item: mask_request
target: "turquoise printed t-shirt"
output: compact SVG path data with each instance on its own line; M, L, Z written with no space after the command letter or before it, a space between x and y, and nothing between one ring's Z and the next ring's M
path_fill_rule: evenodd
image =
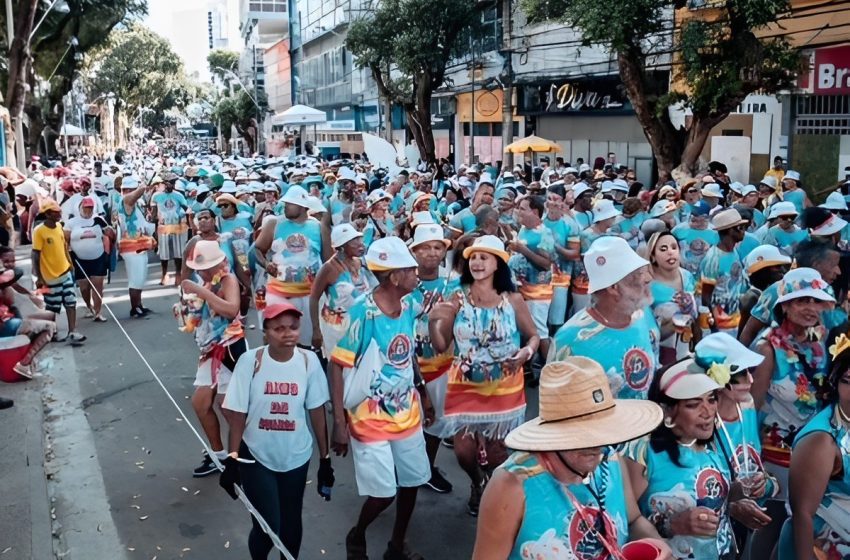
M171 193L163 192L156 193L150 201L157 206L157 218L161 229L160 233L179 233L189 229L185 222L186 208L188 208L188 203L183 195L173 190ZM172 226L179 226L179 231Z
M710 446L701 451L679 445L679 465L674 464L666 451L655 452L650 445L648 436L627 444L624 455L644 467L648 486L638 501L641 512L658 530L661 536L666 538L675 558L706 560L733 559L735 551L734 537L728 511L728 495L732 480L728 462L721 452ZM721 518L716 537L674 536L669 534L670 519L679 513L697 507L705 507L714 511Z
M249 233L253 232L252 215L248 213L240 212L233 217L234 218L226 219L219 217L217 221L219 230L222 233L231 233L240 228L244 229Z
M636 251L641 244L645 241L643 234L640 228L647 218L646 212L640 212L629 218L622 218L609 229L610 233L618 235L626 240L632 249Z
M699 275L700 267L702 261L707 254L710 248L716 246L719 242L719 235L716 231L708 229L702 230L692 228L687 223L683 223L676 226L672 231L672 233L679 243L680 257L680 266L695 276Z
M363 231L363 242L366 248L370 246L372 242L378 239L395 235L394 222L392 217L388 215L376 224L374 219L370 216ZM378 228L380 227L383 233L379 233Z
M535 455L525 452L514 452L501 467L521 480L525 499L523 518L508 560L585 558L590 559L609 559L609 554L597 535L603 533L622 547L628 540L628 514L623 487L623 469L616 454L602 463L590 476L589 484L570 484L567 489L584 510L585 516L595 524L591 529L582 519L561 483L542 466ZM604 513L600 513L600 506L594 495L601 496L604 504Z
M578 231L573 231L573 227L578 228L573 221L566 221L566 216L556 220L552 220L547 217L544 218L544 225L549 229L553 236L556 245L562 248L566 249L571 241L577 240L578 235ZM567 259L555 251L557 257L553 260L552 283L553 286L569 286L573 267L573 261Z
M380 369L371 381L370 394L362 403L351 410L347 410L351 435L359 441L366 443L404 439L414 435L421 430L421 412L414 384L413 361L415 357L415 315L409 298L403 299L401 313L396 319L385 315L376 304L371 293L357 299L350 311L350 327L331 354L331 359L342 367L353 367L361 356L366 353L372 340L376 341L381 357Z
M801 242L806 240L809 236L808 232L795 225L791 232L784 231L779 225L769 228L762 241L762 244L770 245L774 245L778 247L782 253L788 256L793 256L797 245Z
M530 261L525 255L516 252L511 255L508 264L519 287L519 292L528 300L541 300L552 299L552 266L542 269ZM544 254L553 262L558 258L554 248L555 240L551 230L542 223L532 230L523 226L520 230L517 239L532 251Z
M740 319L740 297L748 288L748 282L744 270L743 264L736 251L726 252L716 246L711 248L701 263L700 274L700 282L702 287L708 284L714 285L714 290L711 296L710 309L715 321L715 326L720 330L727 330L737 329Z
M578 224L580 228L580 230L584 230L588 228L592 225L592 220L593 218L592 211L581 212L573 210L572 212L572 216Z
M286 297L304 297L310 294L312 283L322 264L322 243L321 224L313 218L300 223L285 219L279 220L275 228L274 239L267 254L267 260L277 266L278 272L277 277L269 277L267 287L268 291Z
M805 201L805 192L799 188L792 191L783 191L783 201L790 202L794 205L798 213L802 213L804 209Z
M468 233L472 231L476 228L476 219L470 207L467 207L454 214L449 221L449 226L464 233Z
M653 315L648 308L634 313L631 325L623 329L615 329L604 326L594 318L587 309L581 310L568 320L555 334L548 361L561 361L570 356L583 356L598 362L606 373L614 398L647 399L649 387L659 364L658 354L660 332Z

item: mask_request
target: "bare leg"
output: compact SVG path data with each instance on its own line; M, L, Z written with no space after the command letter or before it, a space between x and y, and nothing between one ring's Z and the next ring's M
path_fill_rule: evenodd
M224 447L222 441L219 420L213 408L213 404L216 393L215 389L208 387L196 387L195 391L192 397L192 405L213 451L222 451Z
M51 332L42 332L33 339L26 355L19 362L24 365L29 365L38 353L51 339Z
M67 316L68 326L68 332L70 333L76 331L76 307L69 306L65 308Z
M437 454L440 446L441 440L437 437L426 433L424 436L426 445L426 451L431 469L433 470Z
M168 269L168 260L161 260L160 263L161 263L161 267L162 275L160 285L165 285L167 277Z
M176 279L180 279L182 272L182 259L174 259L175 265L175 269ZM177 280L175 280L176 284Z
M482 483L482 473L477 458L478 447L476 438L462 432L454 435L454 451L460 465L470 478L473 485L478 486Z
M102 309L102 297L104 282L104 277L100 276L90 278L93 290L92 291L92 307L96 316L100 316Z
M369 496L366 500L361 510L357 524L354 529L353 539L359 543L361 542L365 544L365 534L368 527L379 515L391 505L395 498L380 498Z
M91 285L88 280L83 279L78 281L78 286L83 300L87 308L91 311L93 311L92 301L92 294Z
M396 506L396 516L392 534L391 542L394 548L401 550L403 549L407 530L414 510L418 489L417 487L403 487L398 489L398 498Z

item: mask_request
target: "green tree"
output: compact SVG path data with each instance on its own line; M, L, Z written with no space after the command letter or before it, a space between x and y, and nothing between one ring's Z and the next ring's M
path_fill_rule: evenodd
M117 113L123 111L133 114L143 107L153 110L154 122L162 126L166 110L176 107L187 107L193 98L192 84L186 78L182 61L172 49L168 41L141 24L132 23L125 27L113 30L106 43L87 57L84 72L84 83L93 97L114 93L116 97L116 124L118 120Z
M229 85L231 78L227 73L227 71L235 72L239 61L239 53L224 49L213 49L207 56L207 60L210 73L220 79L225 85Z
M616 54L621 81L655 155L659 171L671 172L675 169L687 175L696 173L700 165L699 157L712 128L728 116L748 94L760 91L770 93L779 91L792 83L800 66L800 56L783 38L761 39L755 35L788 9L788 0L710 0L704 9L689 9L685 0L630 0L603 4L597 0L521 0L521 5L532 23L548 20L560 21L580 31L585 45L601 45ZM667 83L660 83L653 72L652 57L659 52L672 54L673 83L682 82L688 86L667 92ZM692 115L686 128L679 128L671 122L668 109L677 104L690 110ZM674 11L680 24L674 29Z
M469 35L478 31L481 11L491 6L493 2L470 0L381 0L377 6L367 4L364 11L366 15L352 22L347 33L346 46L355 57L359 68L368 68L377 85L380 96L403 108L423 161L432 162L436 160L435 146L431 121L431 101L433 92L444 84L447 65Z
M216 123L225 139L229 143L233 126L245 141L251 154L257 151L257 144L258 116L262 114L267 106L267 98L264 92L260 91L260 95L257 99L260 109L255 104L253 98L254 92L241 89L230 95L222 95L216 103L212 111L212 120Z

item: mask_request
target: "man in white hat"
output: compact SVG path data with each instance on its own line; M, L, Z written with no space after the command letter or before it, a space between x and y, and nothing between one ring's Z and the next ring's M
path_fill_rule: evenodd
M418 366L435 408L435 419L433 424L424 429L427 450L431 472L431 476L426 486L439 493L451 492L452 485L435 465L435 461L441 439L453 435L446 432L442 421L443 403L447 386L447 373L453 361L453 353L451 349L439 354L432 348L429 327L429 315L435 304L442 302L445 296L455 293L459 288L459 277L453 277L440 267L451 242L444 238L443 228L438 224L418 224L408 245L418 264L419 284L412 294L411 299L416 322L415 339Z
M800 187L800 182L801 178L799 172L792 170L788 170L781 182L783 190L783 200L793 203L798 213L802 213L805 208L812 206L811 202L808 197L806 192Z
M605 236L595 240L582 258L590 281L589 291L592 295L592 304L574 315L555 335L548 361L561 361L570 356L582 356L598 362L606 372L615 398L645 399L659 363L658 355L659 329L648 306L651 302L649 263L635 253L624 239L614 236Z
M322 265L331 255L330 232L317 220L308 215L311 204L306 190L299 185L292 185L281 199L284 205L283 216L266 216L255 244L258 265L264 267L267 275L265 299L267 306L288 301L302 312L304 321L300 333L300 343L310 347L313 331L312 323L306 323L309 318L309 300L313 281Z
M735 337L740 320L740 298L747 289L747 280L743 261L736 250L736 245L744 239L747 223L736 209L727 209L716 214L712 220L712 224L720 239L717 245L710 248L700 265L701 305L707 309L702 312L709 314L708 320L712 331L728 332Z
M777 203L771 207L771 218L776 221L776 225L769 227L761 240L762 244L775 245L786 255L792 256L797 245L809 237L808 231L797 225L796 222L799 212L793 203L788 201L784 201Z
M418 488L428 482L431 476L422 428L431 424L434 416L423 381L419 375L415 353L415 314L407 296L418 287L417 262L403 241L396 236L374 241L366 256L367 265L379 281L379 286L365 297L359 298L350 311L351 327L332 353L329 372L334 418L332 447L338 455L345 455L350 448L354 459L355 477L359 494L366 497L356 525L346 535L346 551L349 558L366 558L366 530L397 497L398 503L393 534L384 558L412 557L405 549L405 536L415 505ZM342 368L353 368L343 381ZM359 382L365 375L365 383Z
M152 221L157 222L158 250L162 272L160 285L166 285L168 274L168 262L173 259L175 267L175 278L180 278L182 269L182 255L187 243L190 226L187 212L189 204L183 194L175 191L176 175L171 174L163 182L164 190L153 195L151 201Z
M613 200L603 199L597 202L592 211L592 221L591 226L579 232L580 254L585 255L595 241L601 237L611 235L609 231L617 219L621 216L621 212L614 207ZM583 259L579 259L575 263L571 286L572 303L568 315L573 316L590 304L591 298L589 290L589 280Z
M518 284L519 290L526 302L533 319L540 341L539 348L542 356L547 357L550 339L548 326L549 308L553 297L552 276L552 264L558 256L555 250L555 239L551 230L542 223L546 204L541 196L531 195L521 199L516 214L521 228L515 240L507 245L512 254L508 264Z

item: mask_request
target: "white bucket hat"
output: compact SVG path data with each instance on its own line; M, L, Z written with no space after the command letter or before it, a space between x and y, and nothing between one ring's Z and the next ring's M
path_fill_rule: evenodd
M810 297L822 301L835 302L835 298L826 291L830 287L822 278L819 272L811 268L802 267L790 271L786 273L781 282L779 288L779 297L776 301L774 307L784 302L805 297Z
M748 184L743 186L740 193L742 197L745 197L750 194L759 192L758 191L758 190L754 185Z
M217 241L207 240L200 240L195 245L193 249L192 255L187 261L187 266L194 270L207 270L221 263L226 259L226 255L221 249Z
M420 211L418 212L413 212L411 219L411 227L416 227L420 225L430 224L434 224L436 223L433 216L430 211Z
M383 189L379 188L371 192L367 197L367 206L370 208L379 202L383 200L392 201L392 196L388 192Z
M606 199L597 201L593 208L593 222L594 224L607 219L616 217L621 215L623 213L615 208L613 201Z
M661 377L659 388L664 395L675 400L686 400L700 397L707 393L721 389L721 386L704 373L699 373L699 368L693 359L686 359L669 367Z
M783 180L788 179L792 180L797 181L799 182L801 178L799 172L792 170L788 170L785 174Z
M796 208L792 202L779 202L770 207L768 219L775 219L781 216L793 215L796 216L798 215Z
M830 210L845 211L849 209L843 195L839 191L835 191L829 194L825 202L819 206L826 209Z
M235 194L237 191L237 189L235 181L229 180L225 180L223 183L221 189L218 191L222 193Z
M711 223L714 230L721 231L741 225L746 224L747 220L743 219L738 210L731 208L719 212L713 216Z
M730 190L741 196L743 196L743 191L744 185L741 183L737 181L733 182L729 185Z
M589 279L589 293L593 293L612 286L636 270L648 265L649 262L642 258L631 248L626 240L618 236L604 236L594 241L584 256L583 260Z
M695 347L695 362L701 367L708 370L714 362L729 366L732 374L755 367L762 363L764 359L762 355L750 350L729 334L722 332L717 332L704 337Z
M810 234L813 236L820 237L831 236L843 230L849 223L836 215L830 215L822 224L810 230Z
M704 186L701 191L702 196L705 197L721 199L723 198L723 194L721 189L719 185L715 183L711 183Z
M573 194L575 199L579 198L583 194L594 189L585 182L581 182L573 187Z
M410 242L410 248L412 249L421 244L432 241L440 241L448 248L451 244L451 240L445 239L442 227L436 224L423 224L415 229L414 235Z
M393 270L418 267L418 264L405 243L400 238L393 236L377 239L370 246L365 257L368 269L372 271L389 271Z
M751 275L758 271L767 267L773 266L790 264L793 259L781 253L777 246L771 245L760 245L749 253L745 259L745 265L748 275Z
M616 178L612 182L611 190L617 190L628 193L630 188L627 182L623 179Z
M287 191L282 198L282 202L294 204L305 208L310 209L309 193L304 188L298 185L292 185Z
M350 223L345 223L333 227L331 234L331 245L334 249L338 249L353 239L364 236L363 234L355 229Z
M765 176L759 183L759 184L763 184L773 189L776 189L777 185L777 180L775 177L771 176Z

